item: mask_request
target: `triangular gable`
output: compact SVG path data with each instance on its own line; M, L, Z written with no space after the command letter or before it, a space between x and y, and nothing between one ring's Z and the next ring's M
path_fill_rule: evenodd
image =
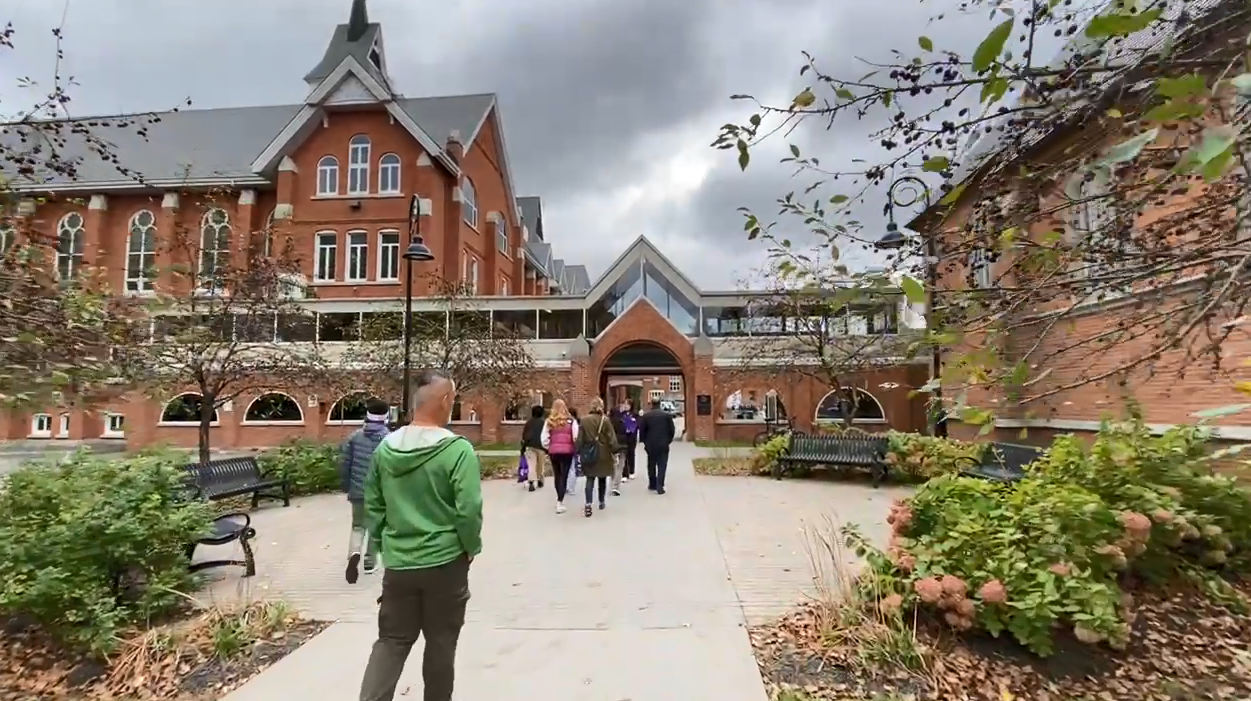
M500 114L498 102L498 96L492 95L492 100L475 128L464 145L466 154L475 142L487 120L494 114L497 153L495 155L501 165L501 169L504 174L504 183L506 191L507 203L514 213L517 209L518 203L504 135L503 120Z
M271 170L289 150L306 138L318 124L321 110L331 96L351 77L368 93L352 104L362 104L373 102L384 105L390 115L414 137L427 152L431 154L453 174L460 175L459 167L432 138L403 110L395 102L389 91L354 58L348 55L321 83L306 99L306 104L252 163L252 171L259 173Z
M364 83L354 75L347 75L339 85L335 87L323 101L322 105L339 105L372 104L380 102Z
M703 295L699 289L683 274L644 236L640 236L596 281L586 293L587 299L593 302L601 297L629 271L630 266L641 265L644 260L650 261L664 277L693 302L698 304Z

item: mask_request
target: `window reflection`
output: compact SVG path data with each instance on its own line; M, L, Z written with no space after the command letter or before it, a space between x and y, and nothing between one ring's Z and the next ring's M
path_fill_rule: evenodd
M645 260L643 264L644 295L682 334L690 336L697 335L699 314L698 307L692 302L667 278L659 270L650 260Z
M703 311L703 322L704 332L707 336L714 337L741 336L747 333L746 317L747 313L743 307L705 307Z
M553 340L569 340L578 338L583 332L583 311L579 309L570 309L566 310L539 310L539 338Z
M597 337L636 300L643 295L643 283L640 265L630 265L604 295L587 310L587 338Z
M527 310L497 310L493 312L493 320L497 335L505 338L530 339L535 339L537 334L536 313L535 309Z

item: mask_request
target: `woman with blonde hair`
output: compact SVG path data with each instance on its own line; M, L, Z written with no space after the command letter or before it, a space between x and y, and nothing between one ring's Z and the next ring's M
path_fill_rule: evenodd
M563 502L567 492L569 478L572 471L572 465L577 449L579 434L579 424L571 417L564 400L557 399L553 403L547 419L543 423L540 440L543 448L549 455L553 469L553 479L557 495L556 513L560 514L566 511Z
M608 478L613 475L616 462L616 454L619 448L615 430L610 419L605 414L604 400L596 398L593 403L588 416L580 420L580 431L579 454L583 472L586 479L584 516L589 517L593 514L593 500L596 484L598 484L599 496L598 508L602 510L606 508L606 499L608 488Z

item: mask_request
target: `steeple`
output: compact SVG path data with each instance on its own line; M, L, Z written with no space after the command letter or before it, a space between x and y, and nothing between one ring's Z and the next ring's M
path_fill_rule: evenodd
M370 74L390 90L380 25L369 21L366 0L353 0L347 22L336 27L322 59L304 78L312 91L347 58L352 57Z
M366 4L366 0L353 0L347 27L347 41L352 42L356 42L363 38L368 28L369 22Z

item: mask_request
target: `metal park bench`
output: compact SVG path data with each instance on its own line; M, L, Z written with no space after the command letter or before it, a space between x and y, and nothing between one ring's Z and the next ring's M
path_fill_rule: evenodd
M1026 474L1025 467L1045 454L1043 449L1032 446L1004 443L989 443L980 460L967 457L960 460L969 462L969 466L962 469L961 473L967 476L999 482L1014 482L1024 478Z
M212 524L210 533L188 546L186 552L188 560L193 559L195 550L199 545L216 546L225 545L238 541L244 555L244 560L210 560L191 564L189 570L195 572L212 567L229 566L242 566L245 570L244 577L253 577L256 572L255 558L251 543L258 533L250 524L250 516L245 513L233 513L217 517Z
M869 470L875 487L887 478L888 470L885 459L889 444L887 438L874 436L870 434L847 435L820 434L816 435L793 434L788 451L780 457L774 467L773 476L781 480L785 472L800 466L824 466L836 468L860 468Z
M212 501L250 494L252 498L252 508L257 508L261 499L281 500L284 506L290 505L290 483L284 478L270 478L262 474L258 463L254 457L237 457L187 465L185 469L198 497Z

